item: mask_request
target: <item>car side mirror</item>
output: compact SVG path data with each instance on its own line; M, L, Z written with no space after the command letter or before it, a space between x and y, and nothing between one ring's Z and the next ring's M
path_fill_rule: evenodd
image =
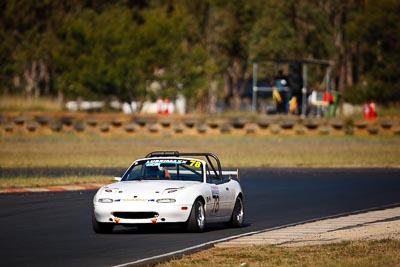
M114 177L114 179L115 181L120 182L122 178L123 177Z

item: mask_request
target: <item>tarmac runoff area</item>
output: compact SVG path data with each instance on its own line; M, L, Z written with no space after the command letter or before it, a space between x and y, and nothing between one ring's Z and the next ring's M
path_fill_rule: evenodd
M220 248L259 245L298 246L324 244L344 241L367 240L395 239L400 241L400 207L395 207L382 210L377 210L368 212L328 219L292 226L271 230L234 239L228 241L215 244L215 246Z
M377 210L348 215L306 223L285 227L281 227L259 232L222 242L216 243L213 246L222 248L229 247L236 247L258 245L298 246L324 244L344 241L394 239L400 240L400 206L381 210ZM100 188L104 184L83 184L81 185L53 186L38 188L18 188L0 189L0 193L37 192L74 191L96 189Z

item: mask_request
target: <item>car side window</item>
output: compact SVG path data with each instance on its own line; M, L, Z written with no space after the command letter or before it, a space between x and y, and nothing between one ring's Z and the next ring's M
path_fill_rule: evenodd
M220 184L225 183L229 181L229 179L225 177L222 180L217 177L214 172L209 170L208 165L206 169L207 175L206 179L207 183L214 184Z
M225 177L222 178L222 183L225 183L229 182L229 178Z
M211 173L209 168L207 164L206 169L206 182L212 184L210 183L215 183L214 181L215 179L215 175L214 175Z

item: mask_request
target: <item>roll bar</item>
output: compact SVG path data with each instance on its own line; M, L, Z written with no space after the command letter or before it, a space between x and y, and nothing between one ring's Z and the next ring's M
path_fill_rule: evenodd
M218 179L222 180L223 176L222 175L222 170L219 158L214 154L213 153L205 152L182 152L184 153L177 151L154 151L146 155L146 158L159 157L176 157L187 156L192 157L190 156L204 157L207 161L212 170ZM213 162L212 162L211 158L215 160L217 166L214 166Z

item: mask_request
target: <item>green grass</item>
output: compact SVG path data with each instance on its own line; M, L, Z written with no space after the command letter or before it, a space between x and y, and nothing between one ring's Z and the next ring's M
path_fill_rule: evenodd
M322 137L238 137L232 136L210 137L171 137L167 138L143 137L122 137L118 138L106 137L87 137L69 135L62 137L9 137L0 139L0 166L7 167L126 167L134 160L144 156L149 152L156 150L176 150L190 152L197 151L212 152L218 155L224 167L296 167L300 166L311 167L400 167L400 137Z
M188 266L257 266L272 267L279 266L283 267L304 266L313 266L318 267L333 266L352 266L356 267L375 266L399 266L400 260L400 241L392 240L380 240L378 241L365 241L345 242L332 244L308 246L296 247L279 247L270 245L233 248L214 248L185 256L181 259L177 259L156 265L157 267Z
M0 167L5 168L50 167L110 167L127 168L135 159L143 157L148 153L155 150L176 150L188 152L199 151L214 153L218 155L224 168L261 167L400 167L400 137L354 137L350 136L330 137L249 137L227 136L205 137L166 137L162 138L150 137L98 137L61 134L57 136L19 136L1 137L0 142ZM48 179L41 177L32 178L28 177L1 177L0 182L0 188L11 187L29 187L58 184L72 184L86 182L94 182L87 178L67 176ZM107 177L97 178L106 180Z

